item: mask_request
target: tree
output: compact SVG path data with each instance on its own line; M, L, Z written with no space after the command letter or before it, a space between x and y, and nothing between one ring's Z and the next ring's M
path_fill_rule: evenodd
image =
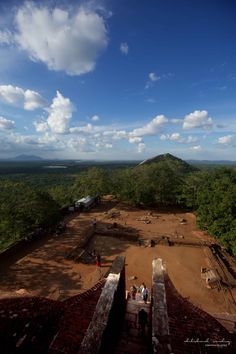
M110 191L110 179L109 172L104 170L100 168L93 167L87 171L83 172L80 173L73 187L73 192L78 195L77 196L96 195L96 194L100 195L104 195L109 193Z
M205 178L200 187L197 194L197 202L198 206L197 213L197 220L198 224L201 228L207 230L212 235L219 239L229 249L235 252L236 228L236 170L225 168L220 168L211 173L208 173L208 178Z
M25 236L35 227L48 227L58 222L60 218L60 215L58 206L48 193L44 192L36 191L33 188L18 182L0 181L0 186L1 190L0 197L0 240L1 244L8 244L20 238Z

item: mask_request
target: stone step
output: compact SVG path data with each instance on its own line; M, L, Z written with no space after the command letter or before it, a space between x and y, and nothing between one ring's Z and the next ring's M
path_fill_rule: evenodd
M145 304L141 299L137 297L136 300L131 300L131 299L127 301L126 312L121 335L120 339L114 352L114 354L131 354L135 353L140 354L147 354L150 352L149 348L151 340L149 335L150 333L150 310L151 304L149 303ZM145 330L145 335L140 332L138 320L138 314L141 309L143 309L147 312L148 316L148 324Z

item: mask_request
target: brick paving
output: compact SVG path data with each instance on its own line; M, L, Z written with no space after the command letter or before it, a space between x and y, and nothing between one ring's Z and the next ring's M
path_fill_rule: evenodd
M235 334L231 334L213 317L204 311L194 305L180 295L175 288L167 274L165 276L165 284L168 314L172 351L176 354L197 354L201 353L208 354L222 353L227 354L231 354L236 353L236 338Z

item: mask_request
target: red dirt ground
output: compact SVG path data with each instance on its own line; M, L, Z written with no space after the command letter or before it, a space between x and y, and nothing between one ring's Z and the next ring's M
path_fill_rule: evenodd
M205 282L201 277L201 267L209 267L203 247L158 245L154 247L139 246L138 242L123 240L110 236L102 236L102 228L112 228L114 222L117 223L118 230L122 227L144 239L153 239L164 235L181 242L197 243L206 241L211 242L211 238L197 229L194 214L178 211L164 212L157 209L143 210L128 207L111 200L103 200L102 204L94 208L89 212L78 214L76 213L67 217L67 231L62 235L48 237L39 245L32 246L32 251L16 262L5 266L1 274L0 297L23 295L27 294L31 295L44 296L54 299L62 299L90 288L107 272L112 261L118 255L126 255L126 287L128 291L132 284L139 286L144 281L150 290L152 271L152 259L161 257L166 264L168 273L178 292L184 297L188 298L190 302L211 314L218 314L229 313L236 316L235 304L226 302L224 292L216 289L207 289ZM83 264L72 261L65 258L78 243L84 229L90 225L93 218L97 218L97 228L101 233L93 238L86 249L90 250L94 249L102 255L102 269L97 269L95 264ZM232 289L234 298L236 298L235 289ZM136 280L128 280L134 276Z

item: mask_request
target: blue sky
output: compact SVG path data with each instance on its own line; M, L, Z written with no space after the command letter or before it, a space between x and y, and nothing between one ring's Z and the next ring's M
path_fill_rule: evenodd
M234 0L191 1L159 0L55 1L1 1L0 6L0 158L7 158L22 153L35 154L45 158L96 159L142 159L168 152L185 159L224 159L235 160L236 138L236 5Z

